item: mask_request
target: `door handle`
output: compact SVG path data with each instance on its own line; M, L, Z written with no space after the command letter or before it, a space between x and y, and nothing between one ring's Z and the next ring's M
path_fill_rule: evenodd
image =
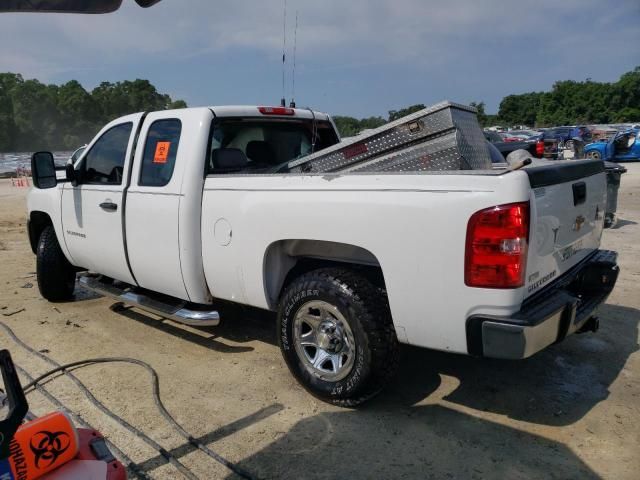
M114 203L109 201L104 201L106 202L103 202L99 205L103 210L108 211L116 211L117 209L117 204Z

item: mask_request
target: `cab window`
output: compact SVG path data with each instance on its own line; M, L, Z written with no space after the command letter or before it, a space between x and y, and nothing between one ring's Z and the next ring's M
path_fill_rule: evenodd
M208 174L241 173L272 173L287 162L338 143L338 139L333 128L329 122L308 120L290 120L236 119L229 118L214 122L212 136L210 158L208 165Z
M108 130L95 142L89 151L85 156L81 168L81 175L82 183L89 184L97 184L120 185L122 180L127 149L132 129L133 124L129 122L117 125Z
M148 131L141 168L139 186L164 186L168 184L171 179L175 165L181 132L181 122L177 119L164 119L153 122Z

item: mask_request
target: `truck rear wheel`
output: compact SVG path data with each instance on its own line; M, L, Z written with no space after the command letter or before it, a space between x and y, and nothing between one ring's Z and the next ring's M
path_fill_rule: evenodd
M287 287L280 301L278 315L278 341L284 358L291 372L308 391L318 398L340 406L355 407L379 393L396 371L398 363L398 344L386 296L363 276L345 268L328 268L313 271L300 276Z
M75 283L76 273L74 268L65 257L58 242L53 226L47 226L40 236L37 249L37 275L38 285L41 295L46 299L53 302L64 301L72 298L75 287Z

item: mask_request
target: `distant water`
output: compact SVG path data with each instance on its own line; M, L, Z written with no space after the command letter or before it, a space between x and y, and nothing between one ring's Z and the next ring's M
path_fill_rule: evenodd
M9 176L14 173L19 169L23 169L30 170L32 152L26 152L22 153L0 153L0 177L4 177ZM69 151L70 152L53 152L55 163L60 166L64 166L73 152Z

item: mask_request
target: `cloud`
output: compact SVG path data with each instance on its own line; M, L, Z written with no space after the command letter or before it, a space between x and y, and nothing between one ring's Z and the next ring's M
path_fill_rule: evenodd
M432 88L437 87L432 78L444 83L447 72L468 77L448 82L471 90L475 79L477 94L470 98L484 99L495 95L496 85L504 81L511 82L504 94L537 85L537 89L548 88L553 81L578 75L612 79L638 62L637 46L640 41L640 3L635 0L543 0L539 1L457 0L438 1L408 0L288 0L288 57L291 61L295 12L299 12L298 59L301 75L322 76L322 82L363 84L371 79L360 77L377 69L387 77L393 74L419 76ZM282 47L283 2L279 0L164 0L152 8L143 9L126 0L119 12L105 15L0 14L0 71L17 71L49 82L79 76L95 83L118 74L145 76L145 72L161 72L163 67L184 70L184 75L201 75L214 63L217 76L229 76L249 68L249 62L264 62L277 66Z

